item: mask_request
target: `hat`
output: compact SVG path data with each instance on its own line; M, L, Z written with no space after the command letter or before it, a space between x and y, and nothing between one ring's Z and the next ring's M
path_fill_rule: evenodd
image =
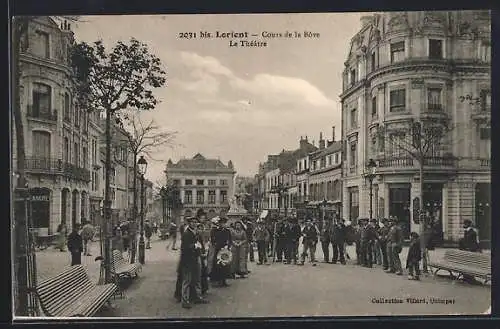
M468 219L466 219L462 222L465 224L471 225L472 223L472 221Z
M220 217L218 216L214 217L211 219L211 221L213 224L218 224L220 221Z
M189 223L194 223L199 222L197 218L198 217L190 217L186 218L186 221Z

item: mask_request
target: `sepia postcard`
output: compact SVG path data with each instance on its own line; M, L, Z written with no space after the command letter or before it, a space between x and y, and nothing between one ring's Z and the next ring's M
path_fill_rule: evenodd
M479 315L491 313L491 14L488 10L333 13L54 16L16 16L12 18L11 149L13 315L15 319L148 318L174 319L213 318L355 317L366 316Z

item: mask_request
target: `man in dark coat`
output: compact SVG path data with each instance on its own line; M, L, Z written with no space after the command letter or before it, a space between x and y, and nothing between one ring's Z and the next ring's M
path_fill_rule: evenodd
M292 264L296 265L297 263L298 245L301 234L301 230L298 224L295 219L289 217L286 229L286 238L287 236L286 244L287 242L286 249L286 259L288 264Z
M251 219L247 219L246 224L245 222L246 228L247 244L247 248L248 258L250 262L254 262L255 258L253 244L253 238L254 226Z
M362 265L371 268L373 265L373 245L375 241L376 237L376 231L374 227L371 222L367 219L363 219L363 226L360 233L362 253Z
M330 245L331 241L332 229L332 223L330 219L329 218L325 218L322 222L320 230L320 239L322 250L324 257L324 262L327 263L330 261L329 252Z
M69 235L67 240L67 244L68 250L71 254L71 266L81 264L81 254L83 250L83 240L81 236L78 232L79 228L79 224L75 224L73 227L72 231Z
M285 255L286 239L286 227L284 222L282 218L281 217L276 225L276 230L275 234L276 238L276 262L282 262Z
M341 219L337 219L332 227L331 238L332 243L333 247L333 254L332 263L335 264L339 260L342 265L345 265L346 263L344 252L344 246L346 239L346 228L344 223Z
M464 236L459 241L459 249L472 252L481 252L477 234L475 230L472 226L472 222L469 220L465 220L463 225L464 231ZM472 276L467 274L463 274L463 281L471 283L476 283L476 279Z
M386 218L382 218L381 221L381 225L379 225L379 228L377 232L379 245L381 250L382 262L383 270L387 270L389 266L388 264L387 245L387 237L389 230L388 224L388 220Z
M303 243L303 252L302 252L300 265L304 265L306 256L308 251L310 255L310 261L314 267L316 263L315 257L316 247L318 240L319 230L315 227L310 219L308 219L305 226L302 231L303 240L302 245Z
M389 217L390 228L388 233L387 244L387 251L389 263L389 269L385 272L391 273L395 273L398 275L403 275L402 267L399 255L402 251L403 237L402 230L400 226L398 218Z
M177 228L178 230L176 223L173 221L171 221L168 231L169 231L169 236L170 242L167 243L167 250L170 246L172 250L177 250L176 246L177 236Z
M151 247L150 243L151 241L152 233L153 229L151 223L148 221L146 221L144 228L144 232L146 239L146 249L150 249Z
M181 300L183 308L192 308L191 303L206 303L206 301L201 298L199 289L201 276L201 269L200 258L202 247L199 241L199 237L196 231L196 227L198 223L194 217L188 220L188 226L185 230L181 238L181 251L178 271L180 272L182 280Z

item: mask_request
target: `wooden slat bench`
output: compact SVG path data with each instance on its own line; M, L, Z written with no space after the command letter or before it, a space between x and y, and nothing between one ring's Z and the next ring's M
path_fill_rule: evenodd
M131 264L126 261L123 257L121 251L117 250L113 250L112 256L111 267L111 272L119 279L128 279L133 278L138 276L138 274L142 269L142 265L139 263L135 263Z
M434 275L436 275L438 271L445 270L449 272L451 277L455 279L468 275L484 279L484 284L491 280L491 258L490 254L479 253L453 249L445 251L443 259L439 260L431 261L429 265L430 267L435 268ZM453 272L459 273L458 275L454 276Z
M96 285L92 283L85 270L83 265L75 265L66 268L63 272L38 284L34 291L40 302L41 309L46 316L57 317L88 317L92 316L104 306L114 295L118 290L117 285L113 284Z

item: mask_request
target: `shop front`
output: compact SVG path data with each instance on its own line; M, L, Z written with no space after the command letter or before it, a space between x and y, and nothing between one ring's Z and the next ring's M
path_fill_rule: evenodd
M47 188L30 188L31 201L31 205L32 227L38 230L42 229L47 231L47 234L50 234L50 212L51 194L51 190Z

